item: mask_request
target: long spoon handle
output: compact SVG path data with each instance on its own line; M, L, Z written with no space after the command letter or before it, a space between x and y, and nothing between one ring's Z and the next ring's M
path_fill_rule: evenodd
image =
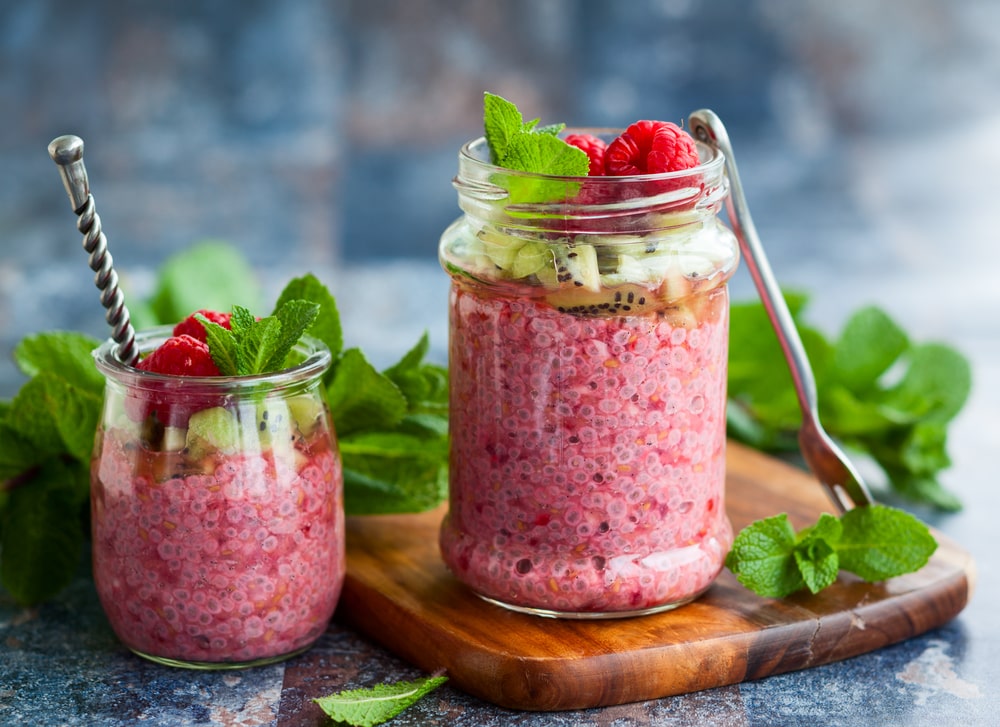
M802 341L781 290L775 278L752 220L740 180L728 134L718 116L709 109L694 111L689 117L689 126L694 137L721 151L724 156L731 190L726 204L731 226L739 242L748 268L776 334L789 368L802 413L803 423L799 433L800 448L809 467L825 487L834 503L844 512L854 505L871 504L873 500L862 478L849 459L824 430L820 422L816 380Z
M101 302L106 310L106 320L112 329L112 338L118 345L118 356L125 364L134 365L138 359L138 351L135 345L135 333L108 247L107 239L102 229L100 217L96 212L83 159L84 143L78 136L64 135L53 140L48 147L49 154L58 167L74 212L78 217L77 229L84 235L83 248L89 255L89 266L95 273L95 285L101 292Z

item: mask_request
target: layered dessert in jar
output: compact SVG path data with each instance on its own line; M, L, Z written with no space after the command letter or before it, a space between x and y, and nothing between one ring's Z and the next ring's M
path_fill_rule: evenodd
M646 614L685 604L706 590L720 571L733 538L724 507L728 295L726 283L738 264L737 244L716 216L726 191L720 156L688 139L680 142L687 160L645 161L660 146L631 127L626 131L565 137L589 153L590 176L574 179L543 178L549 198L537 204L518 201L525 173L498 167L484 139L463 147L456 185L465 214L442 235L441 261L451 276L449 365L451 446L449 510L440 532L441 553L449 569L480 596L505 607L542 615L587 618ZM595 166L621 150L623 136L640 165L619 176Z
M107 379L104 410L92 459L91 496L94 579L100 599L114 632L133 652L162 663L199 668L234 668L273 662L303 651L323 633L337 603L345 572L344 524L341 467L329 414L321 394L318 378L329 364L329 353L317 342L304 338L301 363L289 370L249 377L222 377L196 367L182 376L130 367L118 361L109 342L95 356ZM166 334L162 331L138 337L146 348L163 345ZM201 354L185 351L177 355L189 363Z

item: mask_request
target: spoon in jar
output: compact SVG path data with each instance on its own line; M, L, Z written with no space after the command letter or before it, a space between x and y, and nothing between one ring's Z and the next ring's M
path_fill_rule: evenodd
M95 285L101 292L101 302L106 310L106 320L112 328L112 338L118 345L119 360L129 365L135 365L138 359L138 351L135 345L135 334L113 264L113 260L95 206L83 160L84 142L78 136L64 135L53 140L48 147L49 154L58 167L66 190L78 220L77 228L84 235L83 246L89 257L90 268L95 272Z
M737 238L748 268L777 336L790 370L803 417L798 437L801 452L807 464L842 513L856 506L872 504L873 499L862 479L846 455L834 442L824 429L819 419L817 390L814 375L793 319L771 269L749 212L728 135L720 119L712 110L702 109L690 114L688 122L691 133L697 139L723 153L731 190L726 203L731 226Z

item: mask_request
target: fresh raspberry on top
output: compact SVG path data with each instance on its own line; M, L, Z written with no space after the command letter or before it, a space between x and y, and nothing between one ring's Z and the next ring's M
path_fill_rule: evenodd
M588 155L589 161L589 176L602 176L605 174L604 163L605 152L607 148L607 144L602 140L597 137L590 134L581 133L567 135L564 140L569 144L582 150Z
M604 158L604 170L607 175L620 176L661 173L685 170L696 166L700 163L694 139L682 129L673 123L660 121L641 120L632 124L617 138L608 145Z
M202 309L186 318L175 326L173 330L173 336L179 336L185 334L202 341L206 341L206 335L204 325L194 317L199 314L203 316L210 321L216 323L225 328L230 329L230 324L231 314Z
M167 339L156 349L137 364L137 368L155 373L182 376L220 376L220 371L212 359L207 343L187 334L182 334Z

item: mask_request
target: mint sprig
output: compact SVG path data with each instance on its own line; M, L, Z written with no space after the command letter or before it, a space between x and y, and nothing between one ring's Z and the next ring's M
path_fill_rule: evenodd
M539 118L526 122L515 104L499 96L486 92L484 96L484 131L493 164L511 171L567 177L587 177L589 170L589 159L586 153L558 137L565 124L538 126ZM578 184L513 174L494 181L508 190L511 203L516 204L545 202L572 197L578 190Z
M85 539L89 481L89 461L101 406L104 381L94 366L91 351L101 343L95 339L74 332L46 332L25 337L16 347L13 358L28 379L12 400L0 402L0 582L18 602L29 605L43 601L59 593L70 581L78 566Z
M238 305L233 307L229 330L199 314L195 316L205 327L208 346L214 362L223 376L246 376L278 371L286 367L286 360L295 345L316 319L321 305L303 300L288 300L267 317L256 320L248 309Z
M428 677L410 681L403 681L392 684L381 684L373 687L345 690L325 697L314 699L327 715L334 720L358 727L371 727L383 723L396 716L448 680L446 676L440 675L433 675Z
M938 546L926 525L910 514L898 509L880 505L871 505L852 509L839 518L824 513L815 524L796 533L784 513L756 521L739 532L725 563L743 585L763 597L782 598L805 588L815 594L832 584L841 570L850 572L869 582L876 582L918 570L924 566Z
M947 426L967 401L971 388L971 367L963 355L945 344L915 342L885 311L872 306L854 311L837 337L830 339L801 318L808 298L798 293L785 294L815 372L822 422L831 435L856 453L866 456L883 471L889 489L906 500L948 511L961 510L961 501L940 483L939 474L951 464L947 451ZM728 421L729 435L759 449L775 452L796 452L801 413L786 363L763 306L756 302L731 306Z

